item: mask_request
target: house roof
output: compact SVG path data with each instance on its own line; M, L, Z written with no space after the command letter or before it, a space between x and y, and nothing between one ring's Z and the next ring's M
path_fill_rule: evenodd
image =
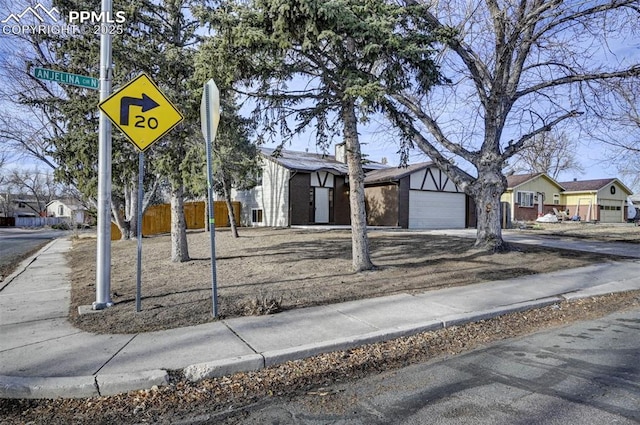
M515 174L507 176L507 188L513 188L532 180L543 174L544 173L530 173L528 174Z
M559 183L568 191L577 191L575 192L584 191L597 191L614 182L618 180L615 178L607 178L605 179L583 180L570 181L566 182Z
M566 189L565 188L562 183L557 182L546 174L541 172L536 173L522 174L516 174L507 176L507 189L513 189L523 184L531 181L540 177L545 178L551 182L556 185L562 190Z
M375 170L367 173L365 177L365 184L371 184L392 182L397 181L415 172L426 168L434 164L432 162L425 162L402 167L392 167L384 169Z
M333 155L293 151L282 149L278 151L272 148L260 147L260 151L263 156L291 170L302 171L330 171L335 173L344 175L348 174L348 168L347 164L337 161ZM368 162L362 166L366 170L378 169L387 167L386 165L373 162Z

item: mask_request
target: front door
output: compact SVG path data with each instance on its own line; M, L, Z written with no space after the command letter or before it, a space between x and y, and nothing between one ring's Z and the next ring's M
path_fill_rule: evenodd
M330 204L329 199L330 189L322 187L315 187L315 193L314 202L315 210L314 223L329 223L329 210Z

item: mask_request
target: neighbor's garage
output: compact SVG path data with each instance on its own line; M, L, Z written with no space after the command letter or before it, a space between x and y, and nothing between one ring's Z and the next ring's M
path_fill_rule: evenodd
M411 229L440 229L465 228L466 224L465 193L438 192L415 190L410 190L409 195L409 223L408 227Z
M613 200L600 199L599 221L602 223L617 223L624 222L625 218L623 215L624 209L620 202L621 201Z

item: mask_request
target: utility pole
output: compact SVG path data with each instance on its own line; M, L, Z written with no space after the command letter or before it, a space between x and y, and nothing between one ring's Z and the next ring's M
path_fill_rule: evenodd
M111 122L103 111L100 111L99 120L99 136L98 183L97 241L96 292L96 300L91 307L95 310L101 310L113 305L110 292L111 274L111 209L112 151ZM102 29L100 39L100 102L104 101L111 94L112 64L112 37L109 31ZM112 0L102 0L102 16L112 16Z

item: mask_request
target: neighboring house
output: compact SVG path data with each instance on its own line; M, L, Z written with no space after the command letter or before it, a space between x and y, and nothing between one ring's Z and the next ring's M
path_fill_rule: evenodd
M562 198L563 186L544 173L533 173L529 174L513 175L507 176L507 188L501 197L501 202L507 202L511 219L515 221L535 221L539 216L553 211L553 207L559 211L566 209Z
M90 217L86 213L86 209L79 201L72 199L57 199L48 203L46 207L47 217L67 218L71 222L77 224L82 224L87 223Z
M597 221L605 223L616 223L625 222L627 217L627 198L632 194L631 190L616 178L609 178L605 179L559 182L566 189L563 193L563 199L572 216L576 214L580 216L582 221Z
M559 211L568 211L568 217L579 216L582 221L597 221L605 223L620 223L626 221L626 199L632 192L621 182L615 178L562 182L557 182L544 173L533 173L535 174L513 175L507 177L508 187L500 200L509 204L512 220L532 221L541 215L554 212L554 208Z
M35 196L25 195L2 194L0 197L0 217L37 217L44 216L44 211L40 211L40 204Z
M439 169L431 161L400 168L389 168L368 172L365 179L365 195L367 203L368 225L395 226L412 229L423 229L462 228L475 226L475 208L469 198Z
M242 224L253 226L267 226L284 227L293 225L326 224L349 225L350 219L348 169L344 144L338 144L336 148L336 156L292 151L283 149L278 151L268 148L260 148L262 163L262 171L259 183L255 188L245 191L233 191L232 199L242 203ZM386 167L377 163L369 163L363 166L366 171Z

